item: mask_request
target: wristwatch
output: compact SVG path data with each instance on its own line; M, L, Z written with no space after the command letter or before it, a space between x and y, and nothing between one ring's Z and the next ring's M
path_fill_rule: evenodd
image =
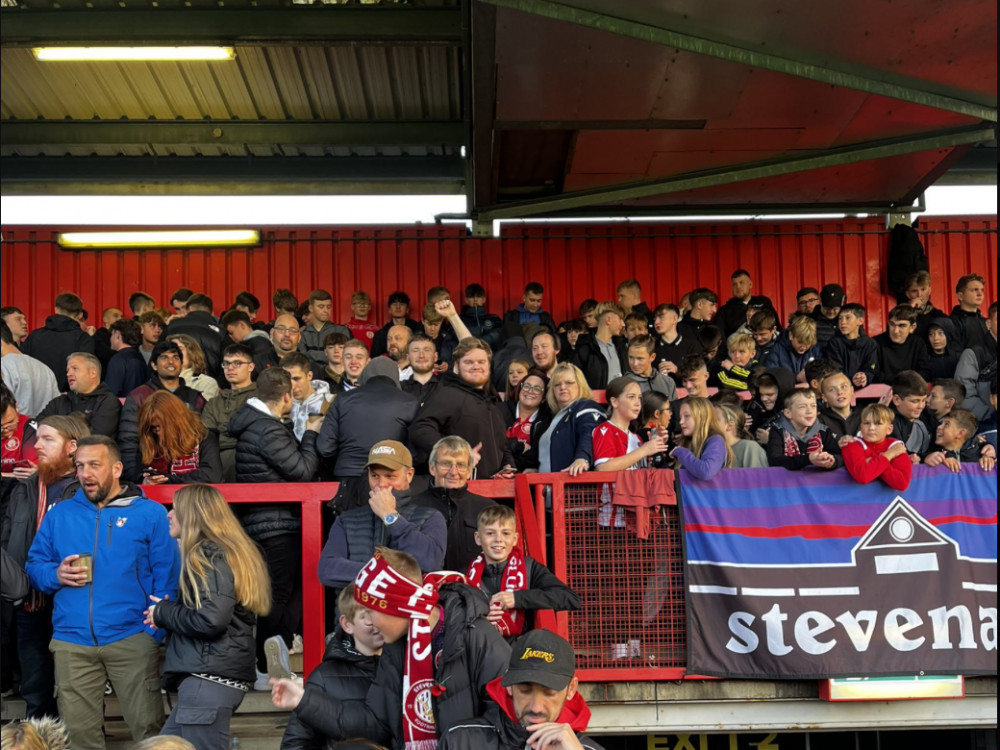
M390 526L394 524L398 520L399 516L396 512L390 512L383 518L383 522L386 526Z

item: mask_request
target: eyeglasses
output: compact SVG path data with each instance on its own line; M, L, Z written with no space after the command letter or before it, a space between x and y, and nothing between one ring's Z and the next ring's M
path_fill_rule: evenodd
M279 334L286 334L299 333L299 328L286 327L282 326L280 327L276 326L271 330Z
M227 361L223 361L222 364L223 369L234 369L238 367L251 364L247 361L237 360L229 360Z
M469 471L469 464L465 462L440 462L440 461L435 464L440 469L447 471L455 470L461 472Z
M522 384L521 389L522 391L530 393L540 394L544 392L544 387L535 385Z

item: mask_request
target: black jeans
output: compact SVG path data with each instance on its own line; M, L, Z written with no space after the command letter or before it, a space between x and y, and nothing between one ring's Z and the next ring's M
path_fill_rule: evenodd
M31 718L45 716L58 717L59 713L54 695L55 679L53 658L49 646L53 634L51 609L47 607L39 612L26 612L22 605L16 608L17 636L17 646L21 669L21 695L26 703L26 717Z
M272 596L272 606L269 614L259 619L257 627L257 665L260 672L266 672L266 660L263 647L265 640L274 635L280 635L289 647L294 634L300 626L302 613L301 566L302 549L301 532L291 532L268 538L258 542L264 554L267 567L271 578Z

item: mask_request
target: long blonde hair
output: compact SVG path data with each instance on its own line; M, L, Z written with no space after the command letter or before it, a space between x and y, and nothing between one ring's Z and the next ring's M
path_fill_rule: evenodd
M220 492L210 485L190 484L177 491L173 499L174 512L181 529L180 543L181 561L180 591L183 602L187 607L197 609L201 604L201 592L204 588L211 565L205 553L204 542L211 542L221 550L234 575L234 586L237 603L259 616L266 615L271 609L271 585L265 562L256 544L249 538Z
M716 435L722 439L725 446L727 455L724 464L724 468L731 468L734 462L734 454L716 420L714 405L707 398L690 396L681 403L679 409L690 408L694 421L694 429L690 438L685 436L681 438L680 442L700 458L705 444L711 436Z

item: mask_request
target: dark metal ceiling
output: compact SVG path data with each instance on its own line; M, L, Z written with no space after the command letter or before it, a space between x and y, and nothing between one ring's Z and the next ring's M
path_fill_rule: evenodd
M986 0L844 0L837 4L770 0L631 0L627 3L598 0L489 0L335 5L253 0L5 0L0 13L0 170L2 193L266 193L463 192L474 218L738 211L902 210L951 168L951 181L996 181L997 6ZM34 45L223 43L237 46L237 60L223 63L39 63L29 52Z

